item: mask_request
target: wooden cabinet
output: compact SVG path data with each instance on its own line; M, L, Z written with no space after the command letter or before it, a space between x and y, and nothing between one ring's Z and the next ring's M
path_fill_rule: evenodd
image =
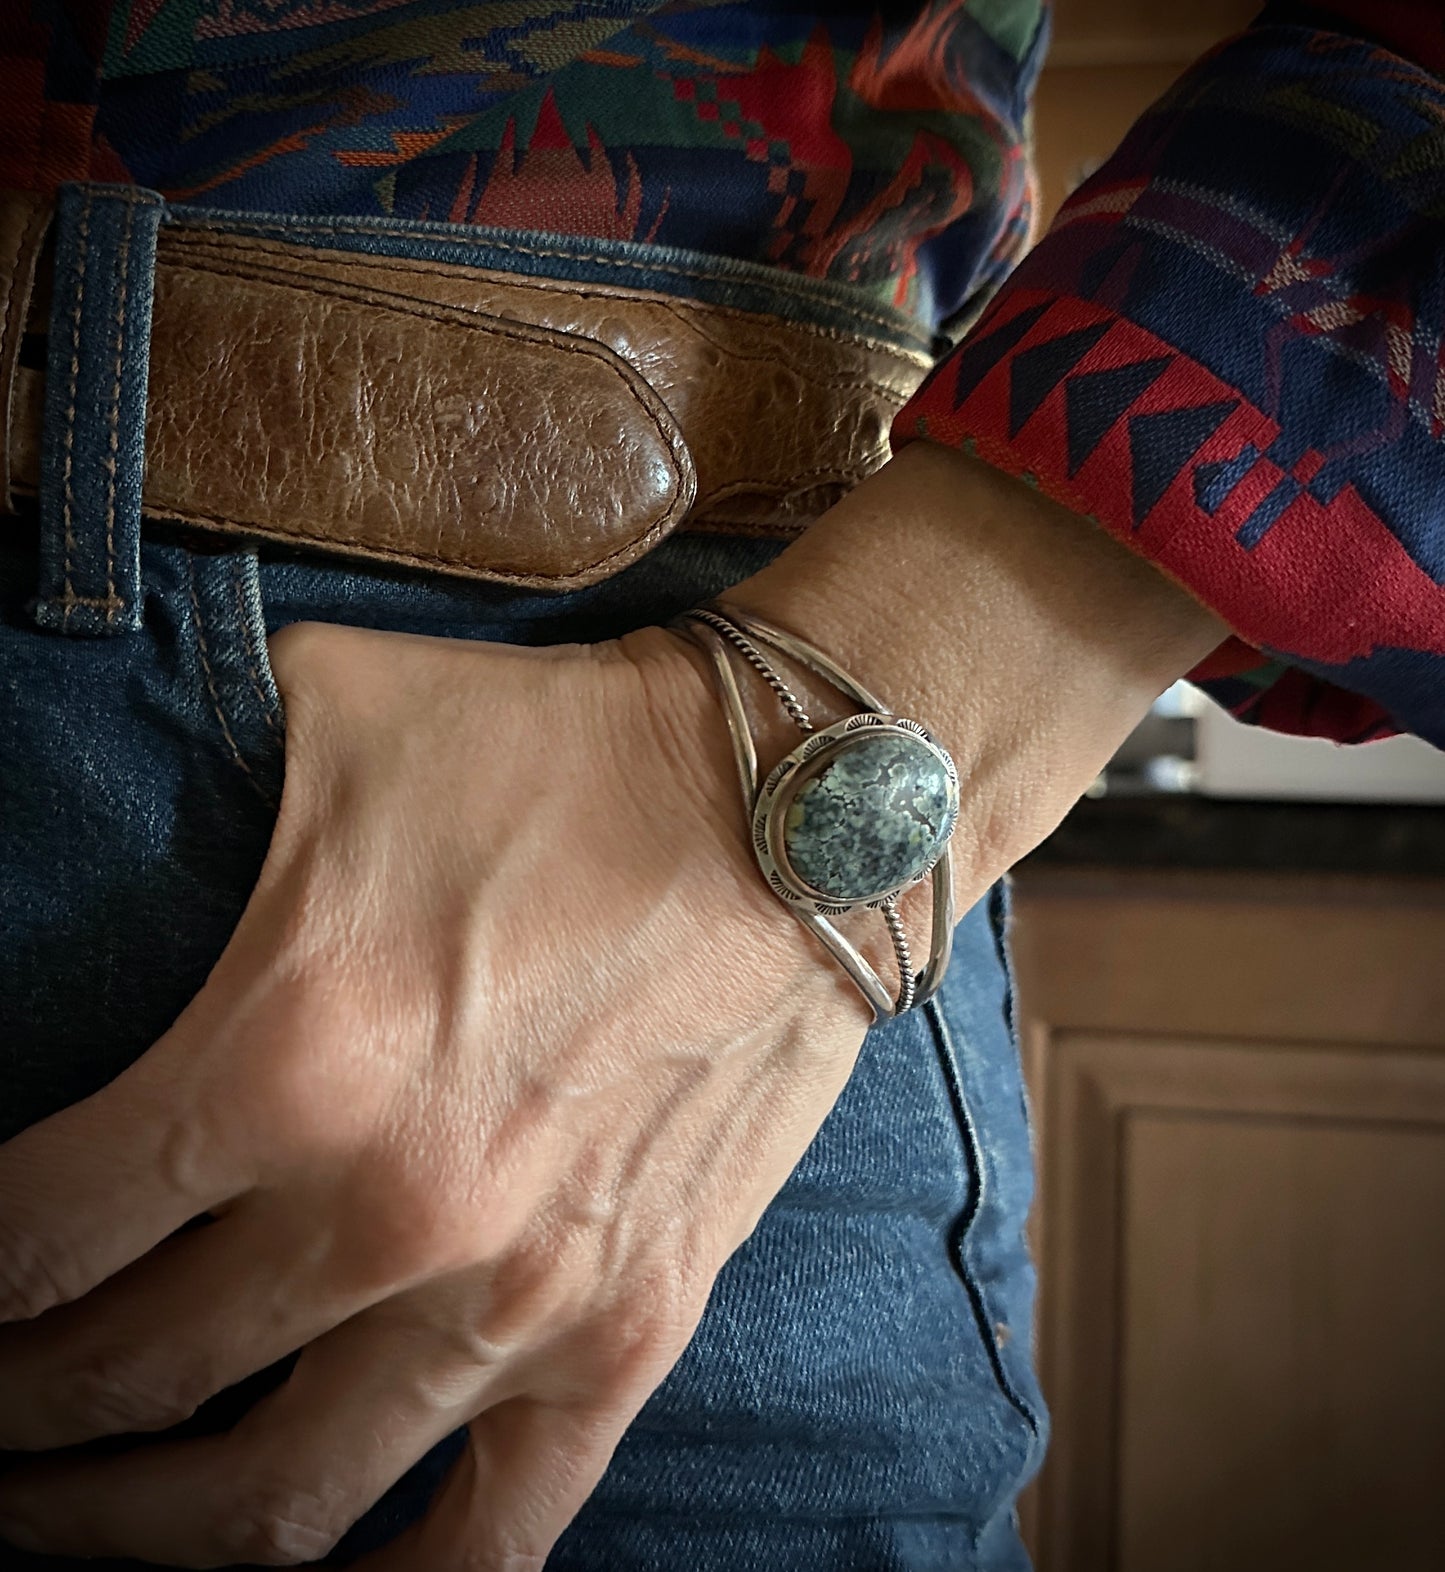
M1035 1223L1041 1282L1039 1359L1056 1426L1052 1453L1025 1513L1041 1572L1439 1572L1445 1557L1445 883L1287 877L1042 870L1019 876L1014 934L1023 1042L1036 1119L1041 1186Z

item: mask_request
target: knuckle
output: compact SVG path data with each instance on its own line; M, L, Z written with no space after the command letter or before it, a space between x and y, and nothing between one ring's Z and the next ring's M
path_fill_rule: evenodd
M706 1303L706 1292L700 1294L691 1283L671 1273L660 1273L640 1286L625 1315L610 1313L597 1333L602 1363L622 1388L630 1388L640 1381L651 1385L671 1368L694 1333Z
M150 1360L130 1350L97 1349L62 1382L63 1406L76 1428L86 1436L160 1430L181 1423L193 1415L206 1394L193 1378L161 1373Z
M193 1204L197 1212L203 1211L210 1197L218 1150L224 1150L225 1129L221 1120L206 1116L199 1110L188 1110L186 1116L172 1119L160 1143L156 1158L156 1167L167 1192Z
M360 1152L393 1088L386 1076L371 1077L355 1048L374 1029L361 988L352 986L339 966L330 959L294 961L283 953L274 962L269 994L248 1026L256 1050L221 1081L207 1121L216 1142L249 1141L283 1167L323 1157L343 1162ZM275 938L279 950L293 941L283 932ZM300 925L306 921L293 913L283 921Z
M46 1248L33 1235L0 1224L0 1321L33 1319L48 1310L75 1297L83 1287L76 1269L64 1262L53 1247Z
M279 1484L267 1481L251 1487L235 1504L221 1525L219 1537L223 1550L238 1561L268 1566L302 1565L322 1558L334 1551L350 1522L342 1520L333 1502L290 1482Z
M465 1564L465 1572L542 1572L547 1558L547 1554L503 1544L492 1547L481 1547Z
M516 1249L491 1267L491 1299L487 1320L488 1333L504 1342L532 1338L541 1327L573 1320L590 1281L574 1267L563 1266L543 1238Z
M475 1208L457 1184L424 1161L385 1159L372 1164L365 1191L358 1194L358 1219L372 1260L385 1264L393 1274L403 1279L474 1265L485 1252L485 1242L476 1221Z
M548 1534L546 1543L541 1543L542 1533L535 1527L529 1530L519 1523L493 1521L488 1532L474 1536L461 1550L457 1572L541 1572L551 1551L554 1535Z
M676 1271L664 1270L645 1280L638 1298L637 1328L642 1339L653 1345L679 1346L687 1341L695 1328L707 1298L706 1287L700 1292L694 1283Z

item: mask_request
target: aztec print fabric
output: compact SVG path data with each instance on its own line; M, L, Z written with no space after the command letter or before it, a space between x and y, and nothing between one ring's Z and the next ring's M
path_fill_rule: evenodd
M33 19L8 41L0 119L0 184L27 188L81 176L146 185L178 203L299 214L380 215L661 243L766 263L869 287L880 300L930 324L950 320L1006 272L1024 246L1032 208L1023 130L1029 92L1046 39L1042 0L941 0L820 10L776 4L458 3L453 0L122 0L114 5L10 0Z
M1445 476L1442 472L1445 155L1445 21L1435 0L1320 0L1313 6L1271 6L1255 29L1213 53L1143 119L894 424L895 444L920 437L964 446L1100 523L1215 608L1239 634L1194 676L1244 720L1356 741L1406 727L1445 747ZM434 0L125 0L112 6L22 0L0 63L0 183L33 187L84 176L137 182L206 206L354 215L372 213L676 244L860 285L926 323L943 349L1009 270L1029 229L1026 104L1046 34L1042 0L941 0L810 12L773 4L457 4Z
M1202 61L1138 122L1114 157L1069 200L1044 238L1005 284L965 345L943 362L894 424L895 445L917 436L958 445L1027 480L1146 556L1218 612L1238 634L1193 675L1238 716L1282 730L1359 742L1405 728L1445 748L1445 81L1370 40L1292 23L1282 8ZM1387 39L1438 65L1445 60L1445 7L1403 3L1354 9L1393 28ZM1338 25L1351 7L1338 0L1309 18Z

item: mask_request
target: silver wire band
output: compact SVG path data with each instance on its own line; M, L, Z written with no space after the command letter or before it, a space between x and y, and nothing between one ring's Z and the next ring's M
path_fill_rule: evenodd
M750 816L760 795L758 756L734 666L734 654L747 661L773 691L804 735L815 730L805 707L757 646L765 643L819 675L867 711L884 716L890 714L880 701L822 651L780 627L714 604L682 614L671 625L705 651L712 661L737 765L745 809ZM877 1021L895 1017L928 1000L936 991L948 966L953 934L953 898L950 855L946 845L932 872L932 915L929 959L921 973L913 972L910 949L894 894L881 903L899 971L900 985L895 998L860 951L822 914L789 905L795 917L818 938L842 966L868 1002Z

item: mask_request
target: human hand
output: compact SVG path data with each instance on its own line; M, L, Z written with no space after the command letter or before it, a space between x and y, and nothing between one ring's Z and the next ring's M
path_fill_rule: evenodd
M193 1567L314 1560L433 1443L466 1424L469 1444L426 1519L366 1564L373 1570L536 1567L598 1479L623 1429L687 1344L715 1277L802 1154L845 1082L869 1017L861 1000L766 889L748 854L726 735L702 664L676 636L651 629L606 646L523 650L307 625L279 634L271 652L288 715L286 792L267 863L240 925L207 984L166 1036L109 1087L0 1147L0 1366L0 1448L33 1451L174 1425L211 1394L301 1348L292 1376L224 1435L24 1463L0 1479L0 1512L14 1538L60 1554L120 1556Z
M55 1551L118 1554L191 1566L314 1559L435 1440L469 1421L469 1447L424 1522L367 1564L372 1572L537 1566L599 1477L623 1428L684 1348L717 1271L793 1168L845 1082L867 1023L863 1001L766 889L748 855L725 732L699 656L656 629L592 649L515 650L315 627L286 630L272 652L289 716L286 792L270 857L245 918L207 986L165 1039L108 1089L0 1147L0 1320L0 1362L0 1447L47 1449L90 1436L167 1427L209 1393L299 1347L292 1378L227 1435L95 1459L49 1459L0 1478L0 1513ZM974 460L920 442L855 491L728 600L810 636L950 747L965 783L952 864L960 911L1056 823L1159 691L1226 636L1223 623L1096 528ZM209 1210L217 1222L172 1239L178 1225Z

